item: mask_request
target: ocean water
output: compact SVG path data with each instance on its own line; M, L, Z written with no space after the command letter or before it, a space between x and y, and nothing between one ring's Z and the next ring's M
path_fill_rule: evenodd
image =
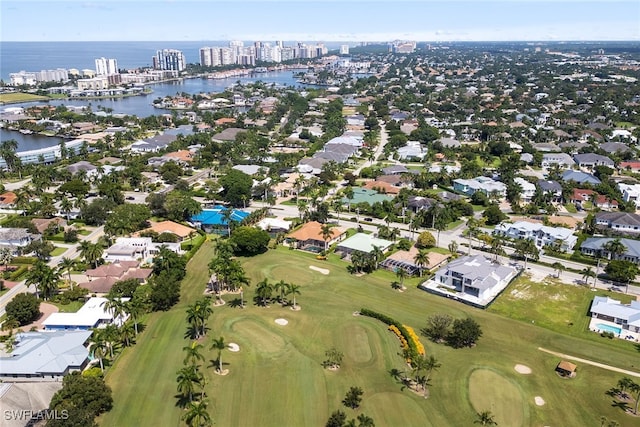
M39 71L45 69L54 69L58 68L95 69L95 59L100 57L115 58L118 63L118 67L124 69L151 66L153 57L158 49L177 49L183 51L188 63L199 63L199 48L207 46L228 46L228 41L185 41L135 42L0 42L0 75L3 80L8 81L10 73L22 71ZM338 47L340 43L325 43L330 50ZM292 46L296 42L284 42L284 46ZM245 41L245 47L254 42Z

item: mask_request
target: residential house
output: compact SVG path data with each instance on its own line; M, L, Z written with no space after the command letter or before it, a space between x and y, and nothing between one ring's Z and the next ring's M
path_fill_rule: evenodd
M440 203L434 199L421 196L409 196L407 200L407 206L412 212L416 213L423 210L428 210L432 208L435 204Z
M167 233L172 234L176 236L179 243L189 238L192 234L196 234L196 230L190 227L185 226L181 224L168 220L164 221L158 222L151 222L151 226L144 230L137 232L135 237L137 237L142 233L150 231L160 234Z
M73 371L81 371L87 366L89 353L87 345L93 331L55 331L51 332L35 331L18 333L15 338L15 346L10 354L4 353L0 358L0 381L9 383L19 381L61 381L64 376Z
M604 195L600 195L595 191L587 189L582 189L574 188L572 196L570 202L580 207L584 208L583 202L588 202L592 203L597 207L604 210L617 209L618 207L618 203L616 200Z
M39 234L43 234L49 229L59 230L63 230L67 226L67 222L64 218L55 217L46 219L39 218L35 218L30 221L35 227Z
M293 243L294 247L298 249L314 252L319 252L325 249L325 245L330 246L342 240L346 237L346 230L340 227L335 226L330 228L330 235L327 240L323 237L322 228L323 224L315 221L307 222L303 226L287 235L287 240Z
M622 194L622 197L625 202L635 202L636 208L640 208L640 184L629 184L619 183L618 187Z
M380 193L396 195L400 192L400 188L386 182L377 180L373 180L365 183L363 187L367 189L376 191Z
M586 168L592 170L597 166L606 166L612 168L616 167L614 161L608 157L593 153L586 153L582 154L574 154L573 158L577 165L582 168Z
M632 150L626 144L615 142L608 142L606 143L599 144L598 148L604 151L609 154L626 153Z
M427 281L420 285L422 289L479 306L483 307L490 303L509 283L518 274L516 268L493 262L482 254L474 256L464 256L452 261L442 268L436 271L434 278Z
M634 213L622 212L602 212L596 214L596 226L602 228L622 233L630 233L635 234L640 233L640 215Z
M536 186L523 178L518 177L514 179L514 182L520 186L521 190L520 195L523 202L529 203L533 199L536 190Z
M193 152L189 150L177 150L179 151L167 153L162 156L164 159L172 161L184 165L190 165L193 161Z
M602 329L610 332L610 328L602 328L602 324L598 324L592 325L594 319L601 321L611 322L619 327L620 331L617 335L621 338L625 335L625 331L636 333L640 333L640 301L631 301L630 304L622 304L621 301L610 298L606 296L595 296L590 309L592 320L590 324L590 329L595 330Z
M549 201L559 203L557 202L562 202L562 186L558 182L550 180L540 180L536 183L539 189L543 195L549 198Z
M493 180L492 178L481 176L473 179L455 179L454 182L453 189L468 196L472 196L475 192L481 192L488 196L496 195L501 198L504 198L506 191L506 185L501 182Z
M419 141L408 141L405 146L401 147L396 150L398 157L401 160L418 159L422 160L427 154L427 149L422 146Z
M71 313L51 313L43 322L44 330L83 330L87 331L96 328L103 328L110 324L122 325L128 319L129 315L124 313L114 317L113 312L107 308L108 299L101 297L91 297L77 312ZM129 301L131 298L122 298L121 301Z
M137 141L130 145L130 150L133 152L143 153L146 152L156 152L167 147L167 146L178 138L174 135L164 133L166 134L162 134L156 135L152 137Z
M0 209L14 209L17 196L14 192L9 191L0 195Z
M414 275L421 271L429 271L441 266L452 255L433 252L428 253L428 264L424 266L416 264L415 259L419 251L415 246L412 246L409 251L398 250L385 259L381 264L382 267L394 272L399 268L403 269L410 275Z
M240 171L250 176L258 175L264 173L264 171L268 169L267 168L257 165L236 165L231 168Z
M542 158L541 165L544 168L550 168L556 165L562 168L567 169L572 167L576 164L569 154L559 152L557 153L545 153Z
M563 173L562 178L565 181L573 181L579 184L588 184L597 185L601 183L599 179L591 174L580 171L568 170Z
M525 221L518 221L514 223L508 223L504 222L496 226L493 232L495 234L504 236L513 239L525 239L533 241L540 250L547 245L559 247L560 250L566 252L571 251L577 242L577 236L573 235L573 231L569 229L560 227L551 227L536 223Z
M35 234L30 234L26 228L8 228L0 227L0 248L8 248L13 255L18 255L22 249L29 245L29 244L35 240L40 240L42 236Z
M375 237L372 234L358 233L339 243L336 248L336 252L348 257L354 252L359 252L369 254L373 253L377 248L383 252L387 251L393 244L393 242L388 240Z
M624 171L631 171L636 172L640 171L640 161L624 161L620 163L618 168L621 172Z
M392 165L382 169L383 174L386 175L398 175L406 173L409 171L404 165Z
M190 218L191 224L207 232L216 232L220 234L225 234L230 221L240 223L245 217L249 216L249 212L237 209L231 209L228 220L226 217L226 212L229 208L219 205L217 205L212 208L204 209L198 214Z
M534 143L530 145L537 151L545 153L559 153L561 150L561 148L555 144L551 143Z
M78 286L96 294L105 294L109 292L115 283L132 279L137 280L140 284L144 284L153 272L153 268L141 268L138 261L121 261L113 263L101 265L94 269L90 269L85 272L88 281L79 283Z
M581 253L588 256L592 256L597 258L616 259L629 261L640 265L640 241L638 240L623 238L618 239L625 249L622 254L612 254L605 249L607 244L608 243L616 239L609 237L589 237L581 244L580 249Z
M288 221L277 218L265 217L255 225L262 230L268 231L270 235L274 236L280 233L284 233L289 231L293 222Z
M106 250L103 259L108 262L127 261L134 261L138 260L147 261L159 253L161 247L165 247L173 252L180 254L182 253L179 243L171 243L167 242L161 243L154 243L150 237L119 237L113 245Z

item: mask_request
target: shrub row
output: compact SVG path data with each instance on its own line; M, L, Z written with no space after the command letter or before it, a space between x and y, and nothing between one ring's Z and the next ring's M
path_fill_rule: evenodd
M420 341L419 338L412 327L404 325L403 325L409 334L410 335L410 339L414 342L416 348L419 355L424 356L425 354L425 350L423 345Z
M26 273L29 269L29 265L21 265L16 269L9 275L8 280L13 281L19 281L22 275Z
M394 325L391 325L387 328L394 333L399 339L400 340L402 349L404 350L408 349L408 345L407 341L402 334L398 328Z
M393 325L398 329L408 344L408 348L411 353L420 354L425 354L423 353L419 353L419 350L406 327L399 322L392 318L383 314L370 310L364 308L360 310L360 314L365 316L374 318L379 320L383 322L389 326Z

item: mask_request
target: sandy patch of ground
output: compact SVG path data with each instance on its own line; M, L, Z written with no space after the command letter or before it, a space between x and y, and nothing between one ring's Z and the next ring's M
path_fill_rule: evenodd
M535 399L535 403L537 406L541 406L545 405L545 401L542 397L538 396L536 396Z
M234 352L239 352L240 348L238 344L234 343L229 343L228 346L229 351Z
M521 374L527 375L532 373L532 370L528 366L520 364L516 364L514 367L515 371Z
M532 270L527 270L528 275L529 273L530 279L534 282L539 282L537 283L544 282L546 278L547 279L548 275L545 273L536 269L530 269Z
M290 309L294 311L299 311L301 310L301 306L299 305L295 305L297 306L291 306Z
M327 269L322 268L315 266L309 266L309 268L320 273L324 275L327 275L331 272Z
M216 369L214 372L217 375L225 376L228 375L229 371L228 369L225 369L221 371Z
M288 324L288 320L281 318L277 318L279 319L275 319L275 323L277 323L279 325L284 326Z

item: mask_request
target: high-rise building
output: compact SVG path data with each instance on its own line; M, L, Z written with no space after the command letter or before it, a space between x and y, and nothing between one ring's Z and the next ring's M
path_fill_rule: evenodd
M158 50L156 54L153 58L153 66L155 69L162 70L183 71L186 67L186 60L184 55L182 51L177 50L173 49L165 49L161 50Z
M212 60L212 50L214 50L210 47L202 47L204 48L200 48L200 64L203 66L211 66L213 65Z
M349 45L341 45L340 47L340 51L339 51L341 55L348 55L349 53Z
M109 59L102 57L95 59L96 75L101 76L106 76L116 74L118 73L117 60L115 59Z

